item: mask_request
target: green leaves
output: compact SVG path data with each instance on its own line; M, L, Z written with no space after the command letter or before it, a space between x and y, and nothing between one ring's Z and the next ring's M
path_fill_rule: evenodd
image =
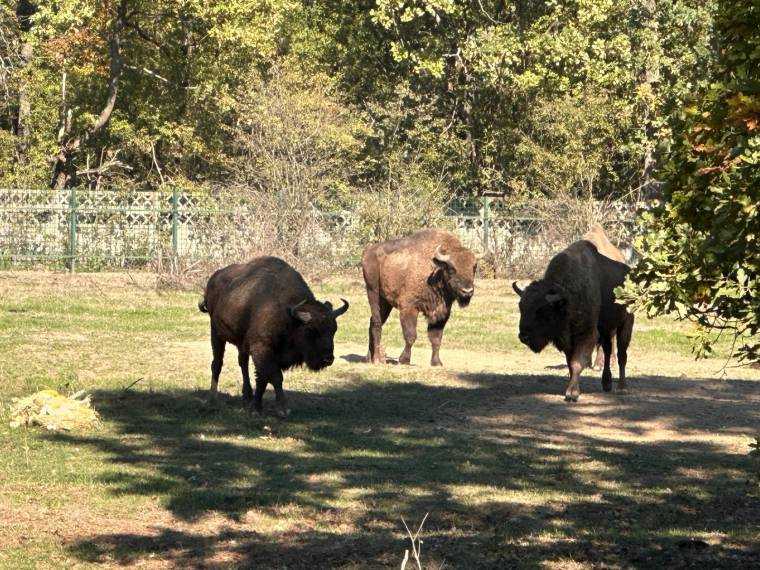
M748 22L760 23L760 14L751 1L722 4L716 15L719 35L716 40L725 46L719 53L714 78L690 107L665 169L668 176L666 195L668 204L644 219L642 249L645 258L632 272L622 294L626 301L653 314L677 310L680 316L696 321L703 327L695 346L698 353L708 351L716 335L727 332L736 338L738 359L750 362L760 359L760 260L756 239L760 232L757 210L760 202L760 174L756 168L746 167L757 159L757 126L760 121L760 94L750 94L735 65L739 60L760 70L760 40Z

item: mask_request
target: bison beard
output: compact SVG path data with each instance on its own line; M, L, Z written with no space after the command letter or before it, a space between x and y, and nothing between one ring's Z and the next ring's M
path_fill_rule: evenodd
M520 314L519 339L533 351L538 353L550 343L565 353L570 377L565 396L567 401L577 401L580 395L579 377L584 367L590 366L591 354L599 338L604 352L604 368L602 379L604 391L610 391L612 384L610 359L613 334L617 340L619 375L619 389L624 389L628 346L630 342L633 324L633 315L627 312L625 307L615 302L613 289L622 284L628 271L627 266L601 255L592 243L582 240L573 244L550 261L543 279L533 282L523 291L513 282L514 291L520 296Z
M334 309L330 303L317 301L300 274L285 262L275 257L259 257L246 264L234 264L219 270L209 279L203 299L199 304L199 310L209 313L211 325L211 343L213 352L211 390L212 397L217 391L226 343L235 344L238 349L238 360L243 379L243 398L252 401L257 412L262 412L262 398L268 384L273 384L280 415L284 416L289 413L282 385L282 371L304 364L311 370L321 370L334 362L334 336L337 329L336 319L349 308L345 299L340 309ZM253 359L256 377L256 392L252 390L249 374L249 358Z
M385 363L385 356L381 341L382 328L393 308L399 309L405 347L398 361L403 364L410 364L412 346L416 339L417 317L421 312L428 320L428 336L432 347L431 366L441 365L439 353L443 330L450 316L451 308L455 301L464 308L468 305L474 292L474 278L477 260L472 252L463 246L453 234L441 230L430 229L420 231L408 237L374 244L365 249L362 260L362 266L371 313L369 329L369 349L368 360L373 363Z

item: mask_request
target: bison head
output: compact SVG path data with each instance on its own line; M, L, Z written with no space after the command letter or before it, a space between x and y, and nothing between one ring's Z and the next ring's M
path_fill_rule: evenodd
M329 302L321 303L315 300L302 302L288 309L288 313L294 324L294 329L290 340L292 348L297 352L310 370L320 370L332 364L334 360L334 336L337 330L336 318L346 312L349 306L346 300L342 299L343 305L335 310Z
M477 260L474 254L468 249L462 247L445 250L440 244L436 249L432 259L438 270L445 285L452 293L460 306L467 307L474 293L474 279L477 266Z
M532 283L522 291L514 281L513 288L520 297L519 306L520 311L519 334L519 340L534 352L539 353L554 338L560 333L566 320L566 303L565 292L560 286L541 280Z

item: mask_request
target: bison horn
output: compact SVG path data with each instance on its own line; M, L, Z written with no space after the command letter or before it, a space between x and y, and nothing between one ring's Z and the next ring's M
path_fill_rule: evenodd
M512 287L518 296L521 296L523 292L524 291L520 289L517 283L517 281L515 281L512 283Z
M342 303L344 304L339 308L334 310L332 313L335 318L343 314L348 310L349 306L349 304L345 299L341 298Z
M445 263L450 263L450 255L443 252L440 243L435 250L434 259L440 262Z

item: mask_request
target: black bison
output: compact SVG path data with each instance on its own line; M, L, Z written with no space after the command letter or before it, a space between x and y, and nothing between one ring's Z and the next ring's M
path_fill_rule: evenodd
M412 346L416 339L417 318L420 311L428 320L428 334L432 348L431 366L442 366L439 353L443 330L450 316L452 304L456 300L462 308L468 305L474 293L474 278L477 262L475 255L461 244L457 238L449 232L435 229L426 229L407 237L374 244L365 249L362 260L362 266L371 313L369 329L369 351L368 360L373 363L384 363L385 356L381 341L382 327L394 307L400 311L400 320L405 342L405 347L399 359L401 364L410 364Z
M320 370L333 363L334 337L337 329L336 318L348 310L347 300L339 309L333 309L330 303L317 301L301 275L283 260L273 257L259 257L245 264L233 264L216 271L208 281L199 309L210 316L210 335L213 355L210 393L215 396L222 367L226 343L235 344L238 349L238 359L243 379L243 399L252 400L256 411L261 412L263 395L268 383L273 384L280 415L285 416L289 413L282 385L282 371L303 364L312 370ZM249 355L253 360L256 377L256 391L252 390L249 375Z
M617 335L619 374L619 389L625 389L625 368L627 360L627 349L631 339L634 317L624 306L615 302L614 288L622 284L629 270L628 266L601 255L591 242L582 240L574 243L551 260L542 279L533 282L522 291L514 282L513 289L520 297L519 339L537 354L551 342L565 354L570 376L565 395L566 401L577 401L580 395L579 378L583 368L590 365L592 351L600 338L604 353L603 390L611 391L612 377L610 369L611 339L613 333Z
M596 223L584 234L583 239L589 241L595 245L599 253L611 259L625 264L626 259L622 252L614 245L610 241L601 225ZM604 353L600 343L596 349L596 357L592 368L599 369L603 368L604 358ZM612 344L611 359L610 357L611 366L615 366L617 360L615 343L616 335L614 330L611 337Z

